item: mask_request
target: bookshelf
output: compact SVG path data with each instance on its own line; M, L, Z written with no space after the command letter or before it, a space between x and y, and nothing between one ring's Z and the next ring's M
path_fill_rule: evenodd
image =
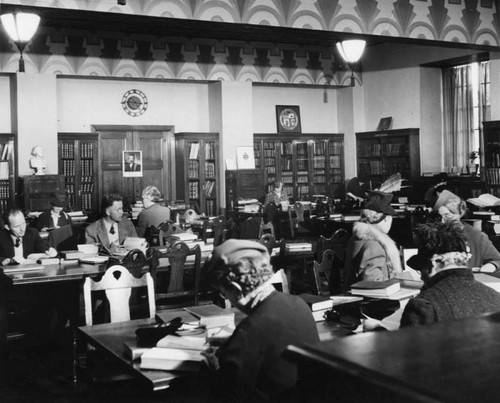
M404 179L411 180L416 180L420 175L419 129L413 128L409 129L401 129L382 131L360 132L356 134L357 166L358 177L371 182L372 188L376 188L388 177L392 174L399 172Z
M482 179L486 181L487 185L487 192L500 197L500 121L488 121L483 123L483 131L481 163L481 172Z
M264 172L259 169L245 169L241 170L226 170L225 176L226 182L226 208L229 210L235 210L239 199L256 199L263 203L265 196L265 179Z
M218 198L219 192L219 133L175 133L176 182L176 190L178 199L184 198L187 204L199 212L204 213L208 216L216 216L219 212L219 202Z
M333 197L337 189L345 179L344 168L344 134L313 134L291 135L263 134L254 134L254 149L256 168L264 172L267 177L267 192L271 189L271 183L276 179L280 179L284 182L283 191L295 200L309 200L313 195L320 194Z
M65 189L65 180L64 175L31 175L29 176L24 176L20 178L20 192L21 200L23 200L23 208L28 212L44 211L51 208L50 200L53 192Z
M1 214L15 204L16 188L15 156L14 147L14 137L9 134L0 134L0 208Z
M58 138L59 172L65 176L65 186L68 196L69 203L68 208L72 210L97 211L99 207L98 202L97 166L98 156L98 138L96 134L88 133L59 133Z

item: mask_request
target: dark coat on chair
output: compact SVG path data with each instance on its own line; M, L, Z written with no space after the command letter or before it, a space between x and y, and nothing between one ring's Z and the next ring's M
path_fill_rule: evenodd
M401 326L413 326L480 315L486 313L500 311L500 293L489 287L475 280L471 269L458 268L441 271L430 278L419 295L409 301L402 315Z
M26 258L29 254L36 253L43 253L48 250L48 246L46 242L41 238L37 229L28 227L26 230L25 234L22 238L23 252L23 257ZM0 230L0 262L7 258L11 258L14 257L14 246L12 238L10 232L6 230Z

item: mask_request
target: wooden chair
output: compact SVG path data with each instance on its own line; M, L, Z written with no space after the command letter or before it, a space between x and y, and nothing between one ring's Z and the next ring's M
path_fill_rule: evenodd
M154 284L150 273L146 272L139 278L134 277L127 268L121 265L115 265L108 268L101 279L97 281L89 277L86 278L83 287L85 318L86 326L92 326L94 322L92 294L96 292L103 292L109 305L110 323L128 321L131 319L131 312L129 302L132 290L141 287L146 287L148 296L149 317L154 319L156 312L154 293ZM91 350L87 350L87 369L91 369L91 373L93 381L111 382L130 379L130 375L104 361L88 365L97 360L101 357L90 354ZM78 381L77 374L78 368L83 367L80 363L78 348L78 341L75 337L74 343L73 358L73 366L74 382Z
M284 269L278 269L271 278L270 280L277 290L287 294L291 293L290 292L288 279Z
M126 321L130 320L130 310L129 301L132 288L143 287L147 287L149 310L149 317L154 318L156 313L154 293L154 284L150 273L146 272L139 278L134 277L127 268L121 265L115 265L108 268L100 281L96 281L88 277L85 280L83 288L85 315L85 321L87 326L92 325L93 321L92 299L91 296L92 292L103 290L109 303L110 311L110 322Z
M155 296L156 304L158 309L165 309L174 307L185 306L198 305L199 301L201 277L201 248L197 245L191 249L186 243L178 241L172 244L166 251L156 250L158 262L162 260L168 259L169 268L166 270L156 268L154 276L156 280L156 292ZM193 275L193 288L187 289L185 282L189 269ZM193 261L192 269L185 266L188 257L192 257ZM166 299L172 301L167 303ZM168 276L163 276L163 274L168 274Z
M278 207L275 202L271 202L263 208L263 219L262 230L263 234L269 233L274 236L276 236L276 227L277 221Z
M331 275L333 266L334 258L334 254L333 250L328 249L323 252L322 257L321 263L315 260L313 263L313 269L316 288L318 295L331 295L330 287Z
M180 224L173 222L169 221L162 224L159 228L159 244L160 246L164 246L166 245L165 240L167 238L173 235L173 234L186 232L182 227Z
M334 234L329 238L322 236L320 236L317 249L317 258L318 263L322 263L325 250L333 250L333 260L330 278L330 293L334 295L341 293L342 283L342 274L346 259L346 254L347 244L351 235L347 230L340 228L334 232Z
M279 248L278 256L281 256L284 252L285 245L285 241L286 240L282 239L278 242L273 235L269 234L263 234L258 240L259 243L263 245L267 248L270 255L272 255L274 250L278 248Z
M232 220L228 220L223 216L219 216L212 220L204 220L202 230L201 238L206 244L208 239L213 237L213 243L214 247L219 245L231 237L232 233Z

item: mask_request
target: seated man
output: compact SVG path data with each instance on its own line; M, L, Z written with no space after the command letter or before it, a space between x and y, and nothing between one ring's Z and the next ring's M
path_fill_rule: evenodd
M27 228L25 218L21 210L17 208L10 208L5 214L4 220L5 222L5 229L0 231L0 264L5 265L16 263L23 263L28 256L33 253L45 253L49 257L56 257L57 251L53 248L49 248L45 241L41 239L38 230L34 228Z
M127 219L123 219L123 200L121 196L115 194L106 196L103 198L103 217L97 221L89 225L86 229L85 233L86 243L100 244L112 252L117 251L119 244L120 246L127 237L137 237L137 233L135 228L131 221Z
M270 258L266 247L253 241L230 239L214 249L212 257L207 264L207 272L215 288L229 300L237 308L248 315L237 327L230 339L217 352L209 351L205 353L211 366L215 371L215 379L211 385L212 395L227 398L232 401L269 399L277 396L295 385L297 378L297 369L294 364L284 359L282 355L288 345L319 341L317 330L310 310L303 300L298 297L277 292L269 281L273 274Z
M500 311L500 293L485 285L475 280L472 272L468 265L468 261L471 257L470 250L467 243L467 237L463 227L455 221L449 221L444 223L438 222L421 225L416 228L415 236L419 250L418 254L411 258L407 263L412 267L421 271L424 285L420 294L409 301L402 315L401 326L413 326L480 315L486 313Z

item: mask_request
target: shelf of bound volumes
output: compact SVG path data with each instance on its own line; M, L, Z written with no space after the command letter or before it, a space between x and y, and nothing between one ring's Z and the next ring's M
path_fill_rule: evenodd
M320 194L334 197L337 191L344 180L344 145L343 134L304 134L300 135L268 134L254 134L254 149L256 168L264 172L267 179L267 189L269 190L273 181L278 178L284 183L283 191L295 200L308 200L314 195Z
M65 177L65 187L68 195L69 203L69 208L75 210L84 210L89 211L98 209L97 190L97 135L90 133L62 133L58 135L59 151L59 170Z
M217 215L219 206L219 195L218 150L218 133L175 133L176 172L176 192L178 198L182 198L198 212L211 216Z
M0 213L3 214L3 212L15 204L16 184L15 164L14 157L14 139L12 135L8 134L0 134Z

